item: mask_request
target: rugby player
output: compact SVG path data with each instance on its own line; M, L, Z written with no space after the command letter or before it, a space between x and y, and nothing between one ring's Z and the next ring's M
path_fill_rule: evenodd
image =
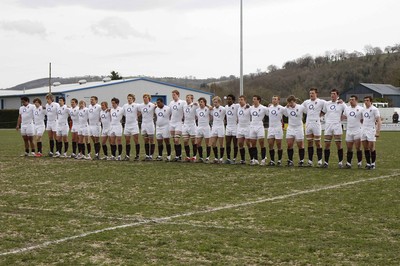
M322 157L321 134L322 130L321 129L321 113L326 101L318 98L318 92L317 88L310 88L309 95L310 99L304 101L302 105L305 107L307 116L306 121L306 135L308 151L308 166L313 166L314 143L316 147L318 164L320 167L322 164Z
M155 148L154 139L155 130L154 123L154 115L156 106L154 103L150 102L151 98L149 94L143 94L143 103L139 106L139 110L142 117L141 134L144 139L145 147L145 152L146 156L144 160L147 161L152 160Z
M121 122L122 118L124 115L124 110L123 108L119 106L119 99L115 97L111 99L111 103L112 107L110 110L111 119L110 126L109 137L112 156L111 156L110 160L116 160L120 161L123 149L122 144L122 131L123 131ZM118 148L118 157L116 156L117 146Z
M174 139L175 157L174 161L181 161L182 147L180 143L180 139L182 132L185 102L179 98L180 94L181 93L177 90L173 90L172 92L172 96L173 100L170 102L169 107L171 108L170 131L171 135Z
M139 140L139 135L138 116L139 104L135 104L135 96L132 94L128 94L127 99L127 103L123 105L124 112L125 116L125 123L124 132L126 144L126 155L124 160L130 160L131 142L131 137L132 135L135 144L136 152L135 160L139 160L140 147Z
M295 96L291 95L287 99L287 105L284 111L284 115L288 117L288 127L286 133L287 148L288 160L287 166L294 166L293 159L294 152L293 148L294 146L294 142L296 142L298 148L299 156L299 166L304 166L304 158L305 154L304 145L304 136L303 119L303 115L306 111L304 106L297 104Z
M70 113L70 109L65 103L65 98L63 97L59 97L58 104L59 102L59 106L57 109L57 128L56 135L57 143L56 152L53 157L60 157L65 158L67 157L67 153L69 146L68 137L69 131L69 127L68 118ZM62 153L62 145L64 141L64 154L60 154Z
M170 107L164 104L163 98L158 98L156 103L158 107L155 109L156 119L156 137L158 145L158 155L156 159L158 161L162 161L163 149L163 142L165 143L167 151L167 156L166 161L171 161L171 152L170 135L169 122L170 124L171 111Z
M346 106L342 101L339 101L339 91L336 89L331 89L331 100L325 103L322 111L325 115L325 123L324 140L325 145L324 156L324 161L323 168L327 168L329 163L331 141L333 137L335 142L336 143L339 162L338 164L339 168L343 168L343 159L342 136L343 131L341 122L342 116Z
M71 103L70 115L72 122L71 134L72 136L72 151L71 158L75 158L77 153L76 154L77 148L78 139L79 119L79 110L78 101L76 98L72 98L70 103Z
M196 111L196 115L198 124L196 131L196 141L199 158L198 162L208 163L211 151L210 140L211 133L210 122L211 111L207 105L207 101L204 97L198 98L199 107ZM203 150L202 143L203 139L205 140L206 150L206 160L203 159Z
M90 100L90 104L88 108L89 114L89 130L90 134L94 147L95 152L95 156L94 158L98 160L99 159L100 145L99 139L100 135L101 129L100 115L101 107L98 103L98 98L95 96L91 96ZM88 154L90 157L90 153L88 150Z
M45 110L43 106L42 107L42 102L40 98L34 98L33 102L35 106L34 113L34 133L37 149L36 157L41 157L43 156L42 149L42 137L45 130L45 122L44 124L45 116Z
M365 108L362 113L363 115L362 133L361 140L364 148L364 152L367 164L366 165L366 170L372 170L376 168L376 138L380 136L381 122L382 124L379 109L372 105L373 99L371 96L365 96L364 99Z
M227 98L227 105L225 106L226 114L226 121L227 121L225 133L225 141L227 157L226 164L235 164L238 151L237 132L238 114L239 104L235 103L235 96L231 94L228 94L226 100ZM233 143L233 149L234 147L233 156L233 160L231 160L231 143Z
M108 151L107 142L109 138L109 134L111 127L111 113L108 107L108 103L106 101L102 101L104 102L101 102L101 109L100 116L102 127L101 138L101 142L104 155L105 156L100 159L105 160L109 159L108 158Z
M85 154L85 145L90 142L89 137L88 115L88 108L86 107L86 103L83 99L79 101L78 124L78 155L74 158L77 159L85 159L90 160L91 158L90 156L86 157Z
M55 102L52 94L47 94L46 96L46 100L47 102L45 107L46 109L47 122L46 127L46 131L48 132L49 144L50 148L49 155L51 158L53 155L54 148L56 139L56 135L57 127L56 129L57 123L57 110L59 106L59 104Z
M264 141L265 135L265 131L264 127L263 120L266 115L269 109L261 104L261 97L258 95L254 95L252 101L253 99L253 104L250 108L251 121L250 126L249 136L250 142L251 147L249 149L251 158L250 165L259 165L258 156L257 141L260 146L261 150L261 165L265 165L266 155L266 150Z
M193 100L194 96L191 94L186 95L186 104L184 108L184 120L182 134L186 156L185 161L188 162L195 162L196 160L197 151L196 138L195 140L196 134L196 111L198 108L198 103L194 103ZM190 140L192 145L193 157L190 156L190 148L189 144Z
M25 147L25 154L22 156L29 156L29 147L31 150L31 155L35 157L35 148L33 140L34 132L34 113L35 107L34 105L29 103L30 101L28 97L25 96L21 98L21 103L22 105L19 109L19 115L16 128L17 131L20 130L22 138L23 138Z
M281 165L282 155L283 154L282 145L283 132L282 123L282 118L284 111L284 107L280 105L280 96L272 96L272 104L268 108L267 114L269 117L269 125L267 137L269 148L270 159L269 166ZM275 162L275 153L274 146L275 142L277 147L278 153L278 160L279 161Z
M246 164L245 153L245 148L244 146L250 147L250 141L249 136L251 117L250 110L249 106L246 101L246 97L242 94L239 98L239 106L237 114L238 119L237 130L237 135L236 137L238 141L238 145L241 158L240 163L241 164Z
M221 104L222 102L221 97L217 96L212 99L213 105L212 114L213 122L211 130L210 146L212 146L215 158L214 159L214 163L222 163L223 159L224 151L224 142L225 130L224 121L226 113L225 108ZM219 147L220 153L218 157L218 149ZM218 141L218 147L216 146Z
M352 163L351 165L353 154L353 146L355 147L358 161L358 167L360 168L362 164L361 136L361 129L363 118L362 113L364 108L358 105L358 97L355 95L350 95L349 102L350 106L347 106L344 112L344 115L347 119L346 135L347 153L347 159L346 168L352 168Z

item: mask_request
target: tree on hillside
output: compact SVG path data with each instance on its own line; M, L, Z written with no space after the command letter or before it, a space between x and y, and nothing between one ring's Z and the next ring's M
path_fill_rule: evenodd
M123 77L119 75L119 73L115 71L111 71L109 76L111 79L112 80L118 80L123 79Z

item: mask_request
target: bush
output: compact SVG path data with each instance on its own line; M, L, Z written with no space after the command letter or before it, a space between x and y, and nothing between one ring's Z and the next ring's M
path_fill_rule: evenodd
M16 126L19 114L19 110L0 110L0 128L15 128Z

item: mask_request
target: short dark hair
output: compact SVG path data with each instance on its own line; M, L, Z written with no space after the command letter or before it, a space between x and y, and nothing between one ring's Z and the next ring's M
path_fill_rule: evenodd
M38 102L40 106L42 103L42 102L40 98L35 98L33 101L33 103Z
M71 99L71 102L76 102L74 103L78 104L78 100L75 98Z
M339 91L337 89L333 89L330 91L331 93L334 92L338 95L339 95Z
M354 99L358 101L358 97L355 95L351 95L350 98L356 98Z
M206 104L204 105L207 105L207 101L204 97L200 97L198 100L198 102L202 101Z
M373 97L371 96L366 96L365 95L364 100L367 99L369 99L372 104L373 100Z
M113 101L117 104L119 104L119 99L114 97L111 99L111 102L113 102Z
M253 95L253 98L257 98L258 101L261 101L261 96L257 95Z
M291 95L287 97L287 102L292 102L292 101L296 102L297 99L296 98L294 95Z
M310 92L313 91L318 94L318 89L314 87L311 87L309 90Z
M24 96L22 98L21 96L21 101L28 102L30 101L28 97Z
M97 101L98 101L98 97L96 96L91 96L91 98L93 98Z
M164 102L163 98L160 97L159 99L158 97L156 101L159 102L164 103Z
M230 94L228 95L227 96L228 99L230 97L234 103L236 99L234 95Z
M61 96L57 99L59 100L63 100L65 104L65 97Z

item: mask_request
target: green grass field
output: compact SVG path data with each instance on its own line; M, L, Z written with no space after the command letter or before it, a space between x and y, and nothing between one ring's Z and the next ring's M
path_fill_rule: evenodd
M377 170L371 171L360 169L336 169L336 149L332 148L332 166L328 169L248 166L153 162L83 161L68 159L42 158L22 158L23 142L16 130L0 130L0 265L97 264L118 265L169 264L200 265L217 264L240 265L259 264L322 265L398 265L400 261L400 167L397 161L400 133L384 132L377 143ZM45 153L49 144L45 137Z

